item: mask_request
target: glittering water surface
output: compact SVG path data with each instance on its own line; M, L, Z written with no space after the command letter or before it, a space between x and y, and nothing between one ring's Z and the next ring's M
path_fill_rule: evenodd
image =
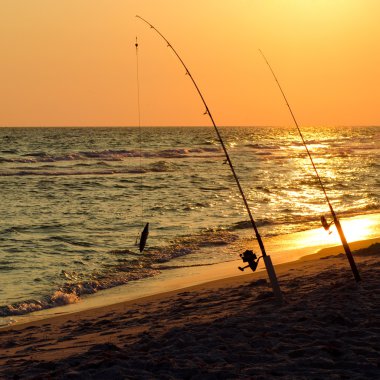
M80 295L148 276L170 267L172 259L181 256L183 265L209 264L234 259L244 230L249 227L244 207L213 128L17 128L13 129L3 128L0 132L0 182L2 224L0 228L0 307L0 315L16 314L76 301ZM265 237L308 229L318 225L320 215L329 211L296 130L285 128L253 128L220 128L261 233ZM304 128L305 137L335 210L340 216L379 212L380 181L379 177L380 131L379 127L333 128ZM151 223L146 253L140 254L134 243L145 222Z

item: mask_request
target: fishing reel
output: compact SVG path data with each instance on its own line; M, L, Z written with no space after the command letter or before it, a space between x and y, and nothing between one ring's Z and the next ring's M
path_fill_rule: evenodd
M238 267L239 270L244 271L245 268L250 267L253 272L256 271L259 261L262 256L261 255L258 259L257 256L252 250L247 250L241 254L240 255L241 259L242 257L242 261L247 263L249 264L243 267Z

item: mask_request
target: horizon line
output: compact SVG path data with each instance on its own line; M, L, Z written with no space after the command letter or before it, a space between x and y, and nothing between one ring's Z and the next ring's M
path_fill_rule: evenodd
M212 128L212 125L150 125L146 126L130 125L18 125L14 126L10 125L0 125L0 128L141 128L207 128ZM379 125L372 124L368 125L351 125L311 124L305 125L302 127L330 127L343 128L348 127L357 128L361 128L380 127L380 123ZM251 127L260 128L294 128L294 125L221 125L217 127L226 128L224 127L241 128Z

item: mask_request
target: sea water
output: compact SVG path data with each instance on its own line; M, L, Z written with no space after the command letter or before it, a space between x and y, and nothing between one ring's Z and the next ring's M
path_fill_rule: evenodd
M236 259L242 247L247 247L247 235L250 225L241 197L214 130L210 127L153 128L0 128L0 211L2 218L0 229L0 317L15 315L74 302L84 295L158 274L179 266L209 265ZM225 127L220 129L253 215L263 239L310 229L320 225L320 216L330 212L297 131L292 128ZM341 217L380 212L380 127L309 127L304 129L305 138L334 209ZM144 252L140 253L137 246L139 235L147 221L150 225L150 232Z

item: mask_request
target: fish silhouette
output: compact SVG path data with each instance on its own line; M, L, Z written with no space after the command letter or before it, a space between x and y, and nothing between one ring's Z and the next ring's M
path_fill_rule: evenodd
M142 252L144 250L149 233L149 223L146 223L146 224L141 234L139 245L139 251Z

